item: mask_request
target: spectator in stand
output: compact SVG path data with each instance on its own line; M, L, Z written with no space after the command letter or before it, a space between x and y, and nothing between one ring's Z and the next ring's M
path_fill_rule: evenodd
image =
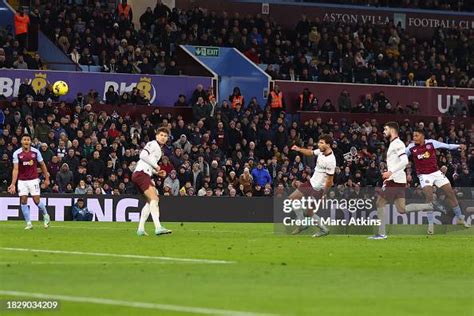
M343 90L338 98L338 108L340 112L350 112L352 107L352 105L350 95L348 91L347 90Z
M208 104L204 102L204 98L202 97L198 97L197 101L193 106L193 115L195 122L200 121L204 121L208 118L209 114Z
M273 90L272 90L268 96L267 102L267 106L269 106L270 107L272 112L275 117L279 115L280 112L285 110L286 106L285 107L285 102L283 97L283 93L280 89L278 85L275 85Z
M257 164L257 168L253 169L251 174L255 184L260 186L263 187L267 184L272 184L272 180L270 175L267 169L263 167L264 163L264 161L260 160Z
M131 22L133 19L133 12L131 7L128 3L127 5L127 0L121 0L121 3L117 5L116 14L119 20L125 19Z
M105 103L108 104L115 105L119 104L120 98L113 85L110 85L106 93Z
M242 108L245 104L245 100L243 96L241 95L240 88L238 87L234 87L233 92L233 94L229 96L229 100L234 110L237 106L239 103Z
M179 107L188 107L189 105L186 100L186 96L184 94L180 94L177 101L175 102L174 106Z
M251 175L248 167L245 167L243 172L239 178L239 189L245 194L252 192L253 186L253 179L252 175Z
M24 70L28 69L28 65L25 61L23 55L19 55L17 59L13 64L13 68L17 69L21 69Z
M156 5L153 11L153 12L155 16L158 20L168 18L172 13L168 6L164 4L163 4L161 0L157 0L156 3Z
M437 87L438 85L436 78L436 74L432 74L425 82L426 87Z
M318 101L308 88L305 88L298 98L298 105L299 110L304 111L312 111L317 109L317 105Z
M463 97L461 97L457 99L454 104L449 107L448 111L450 115L460 117L466 117L468 113L467 112L468 110L467 106Z
M196 88L193 93L191 100L191 104L193 104L193 105L197 102L199 97L202 97L204 101L205 100L208 100L208 95L201 84L198 84Z
M15 33L16 39L19 43L19 47L18 47L20 51L23 51L23 49L27 49L28 33L28 28L30 23L30 19L28 15L24 13L24 10L22 6L20 6L15 15L14 19Z
M335 107L330 99L326 99L319 110L323 112L336 112L336 108Z
M178 196L180 187L180 183L177 177L177 175L176 170L172 170L168 176L164 181L164 187L168 187L170 189L171 195L176 196Z
M59 171L56 175L56 184L58 185L60 193L64 193L68 184L72 184L73 182L73 175L72 170L71 172L67 163L63 163Z

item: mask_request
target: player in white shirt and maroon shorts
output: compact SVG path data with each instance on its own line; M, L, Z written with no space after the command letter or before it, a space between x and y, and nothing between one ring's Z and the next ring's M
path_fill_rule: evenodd
M382 240L387 238L385 228L385 218L384 211L386 203L395 204L399 213L405 213L405 192L407 181L405 169L408 164L408 159L406 153L406 146L400 139L398 135L399 131L398 123L394 122L387 122L384 127L383 135L391 141L387 151L387 155L386 159L387 163L387 171L382 174L382 177L384 181L376 202L377 210L377 216L381 223L378 230L378 234L370 237L368 239Z
M161 225L159 217L159 200L156 188L151 176L155 174L163 178L166 176L166 172L160 169L158 163L162 156L162 152L161 148L168 140L169 136L169 132L167 128L161 127L156 131L156 140L148 142L144 148L140 153L140 158L132 175L131 181L135 184L146 199L146 203L142 210L140 218L139 225L137 232L137 236L147 236L145 229L145 224L151 212L155 228L155 235L171 234L171 230L166 229Z
M314 150L302 148L295 145L290 149L301 153L306 156L317 156L317 160L313 175L310 180L300 185L288 198L292 200L300 199L303 197L312 197L316 199L320 199L324 197L327 192L333 184L333 180L336 166L336 160L332 148L333 138L328 135L323 135L319 138L318 149ZM311 210L293 209L296 215L298 220L303 220L305 216L312 217L317 227L319 227L320 231L314 234L313 237L322 237L329 234L329 229L320 222L320 218L316 213L317 210ZM308 228L308 226L300 225L291 234L297 234Z
M407 205L406 212L428 211L428 234L434 234L433 201L433 185L440 189L445 193L447 202L452 209L455 215L456 224L463 225L467 228L471 226L465 220L453 189L447 177L439 170L437 162L436 151L438 149L459 150L464 151L467 145L448 144L430 139L425 139L425 135L423 129L416 129L413 134L413 142L407 147L406 151L407 155L412 157L419 180L425 199L425 203L414 203Z
M30 220L30 210L27 204L28 196L31 195L34 202L43 215L44 225L45 229L49 227L50 219L44 204L40 199L40 181L38 173L38 163L40 167L44 178L44 183L45 187L48 187L50 183L48 171L40 151L31 146L31 136L28 134L24 134L21 139L21 147L13 153L13 161L12 182L8 189L8 193L15 194L16 190L16 186L18 183L18 192L20 199L20 207L26 222L25 231L34 228Z

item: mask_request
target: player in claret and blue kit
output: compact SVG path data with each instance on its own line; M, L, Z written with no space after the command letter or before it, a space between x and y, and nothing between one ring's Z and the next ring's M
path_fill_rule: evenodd
M437 161L436 152L437 149L459 150L464 151L467 145L461 144L447 144L431 139L425 139L424 130L418 129L413 132L413 142L407 147L406 151L407 155L412 157L419 180L425 199L425 203L415 203L407 205L406 212L423 211L428 211L428 234L434 234L433 213L433 185L440 189L446 194L447 202L454 212L457 224L466 226L466 228L471 226L465 220L453 189L447 177L439 170Z
M20 197L21 210L24 216L26 223L25 229L28 230L33 228L30 218L30 210L27 201L29 195L31 195L35 203L43 215L45 229L49 227L50 218L47 212L45 205L40 200L40 181L38 173L38 163L40 167L44 178L44 183L47 188L50 182L49 178L50 176L40 151L35 148L31 147L31 136L27 134L23 134L21 141L21 147L13 153L13 161L12 182L8 189L8 193L15 194L17 181L18 183L18 193Z

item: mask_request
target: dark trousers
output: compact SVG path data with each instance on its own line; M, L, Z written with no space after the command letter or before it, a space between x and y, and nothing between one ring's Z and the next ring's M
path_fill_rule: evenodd
M20 50L21 48L21 54L24 48L28 48L27 44L28 34L29 33L23 33L21 34L17 34L16 37L17 41L18 39L19 45Z

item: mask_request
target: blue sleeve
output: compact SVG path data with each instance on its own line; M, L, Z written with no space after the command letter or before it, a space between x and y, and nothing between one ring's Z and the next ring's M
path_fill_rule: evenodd
M428 142L432 143L435 149L442 149L455 150L459 148L460 146L461 145L453 144L449 144L441 142L434 140L429 140Z
M37 154L37 160L39 163L43 162L43 158L41 152L39 150L35 150L35 151Z
M77 207L75 204L72 208L72 213L73 219L75 219L77 215L78 211Z
M268 179L268 183L272 184L272 179L270 175L268 170L267 169L266 174Z
M411 154L411 148L415 147L414 146L414 145L415 144L411 143L406 147L405 152L407 156L410 156Z
M16 150L13 154L12 159L13 157L13 162L14 164L18 164L19 162L18 153Z

